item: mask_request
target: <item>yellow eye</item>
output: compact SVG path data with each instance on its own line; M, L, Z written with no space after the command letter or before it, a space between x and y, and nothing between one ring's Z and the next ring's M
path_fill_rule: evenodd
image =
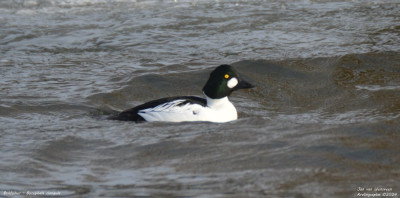
M226 73L224 76L225 79L228 79L229 77L228 73L227 75Z

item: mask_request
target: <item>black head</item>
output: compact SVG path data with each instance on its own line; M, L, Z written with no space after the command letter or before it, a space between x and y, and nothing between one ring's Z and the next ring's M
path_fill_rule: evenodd
M220 65L213 71L212 71L208 80L203 88L203 92L209 97L215 99L223 98L224 97L229 96L232 92L236 90L241 89L253 88L254 86L247 82L241 79L240 78L233 67L229 65Z

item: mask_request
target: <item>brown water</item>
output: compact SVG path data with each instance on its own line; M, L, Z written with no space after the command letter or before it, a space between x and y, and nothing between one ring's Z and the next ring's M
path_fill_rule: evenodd
M312 197L371 197L373 193L380 193L380 197L400 197L400 45L399 34L400 4L395 1L330 1L324 2L302 1L281 2L277 1L239 2L209 1L122 1L111 3L104 1L51 1L13 1L0 3L0 197L51 197L40 193L69 197L284 197L289 198ZM109 115L153 99L169 96L186 95L201 95L201 89L211 70L219 64L232 64L247 79L257 86L253 89L235 92L231 98L239 113L238 121L220 124L203 122L195 123L146 123L140 124L107 120Z

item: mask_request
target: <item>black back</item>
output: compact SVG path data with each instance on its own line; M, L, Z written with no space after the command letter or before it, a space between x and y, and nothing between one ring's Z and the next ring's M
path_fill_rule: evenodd
M188 104L198 104L204 106L207 104L206 99L201 98L194 96L182 96L178 97L173 97L163 98L156 100L151 101L135 107L124 111L113 117L110 119L124 121L129 121L142 122L146 120L138 114L139 111L144 109L153 108L162 104L173 101L174 100L180 100L184 99L185 101L179 104L178 106L182 106Z

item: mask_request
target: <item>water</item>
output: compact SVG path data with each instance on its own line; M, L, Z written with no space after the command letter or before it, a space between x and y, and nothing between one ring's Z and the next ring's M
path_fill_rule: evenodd
M350 197L364 197L372 193L383 193L385 188L395 198L400 192L400 143L400 37L399 33L400 3L395 1L149 1L21 0L0 2L0 197L50 196L81 197ZM258 87L253 89L235 92L231 98L240 113L237 121L222 124L206 123L146 123L140 124L106 120L106 116L150 100L168 96L187 95L201 96L201 89L210 71L220 64L231 64Z

